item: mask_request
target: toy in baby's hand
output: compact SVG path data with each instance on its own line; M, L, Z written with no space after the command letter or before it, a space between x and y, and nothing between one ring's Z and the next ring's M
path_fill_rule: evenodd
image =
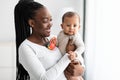
M47 43L46 47L51 50L52 50L56 47L56 43L57 41L56 37L52 37L54 38L51 38L49 42Z

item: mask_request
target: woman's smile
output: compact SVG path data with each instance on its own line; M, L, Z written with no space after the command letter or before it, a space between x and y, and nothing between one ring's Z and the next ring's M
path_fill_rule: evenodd
M46 32L50 33L51 31L52 30L49 29L45 30Z

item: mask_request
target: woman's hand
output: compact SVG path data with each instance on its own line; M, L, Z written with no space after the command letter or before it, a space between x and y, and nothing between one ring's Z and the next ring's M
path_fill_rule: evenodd
M65 75L74 76L79 76L83 74L84 72L84 67L81 65L80 64L77 60L76 62L71 62L68 66L65 71Z

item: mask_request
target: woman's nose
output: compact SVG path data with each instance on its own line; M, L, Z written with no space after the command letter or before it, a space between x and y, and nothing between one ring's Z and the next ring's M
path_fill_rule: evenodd
M52 27L53 23L51 22L50 21L48 26L51 27Z

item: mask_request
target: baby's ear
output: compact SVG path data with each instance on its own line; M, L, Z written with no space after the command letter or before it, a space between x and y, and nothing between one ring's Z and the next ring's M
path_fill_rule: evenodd
M61 24L61 28L63 29L63 24Z
M78 29L80 29L81 26L79 25Z

